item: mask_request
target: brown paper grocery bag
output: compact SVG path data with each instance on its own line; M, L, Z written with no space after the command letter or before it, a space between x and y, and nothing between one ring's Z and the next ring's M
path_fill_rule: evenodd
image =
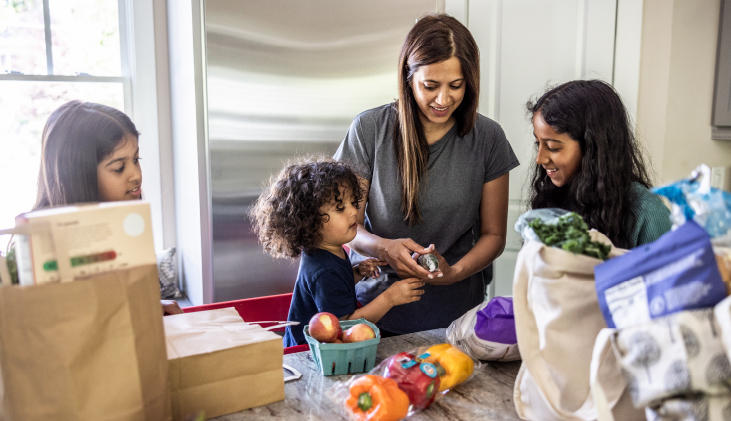
M233 307L164 317L164 322L168 354L173 417L176 421L203 410L208 418L284 400L283 345L281 337L255 324L247 324Z
M44 284L30 287L0 286L0 361L4 386L4 403L11 420L135 420L158 421L171 419L167 366L157 270L154 264L92 276L72 282Z

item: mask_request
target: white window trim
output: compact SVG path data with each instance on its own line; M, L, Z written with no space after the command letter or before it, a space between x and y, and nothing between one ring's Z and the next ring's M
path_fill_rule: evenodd
M167 43L166 34L161 38L155 26L165 26L165 16L155 12L154 0L119 0L120 38L122 54L122 75L129 75L131 100L125 110L132 119L141 133L140 144L140 156L142 157L144 198L151 206L153 232L156 251L175 245L175 234L174 225L175 217L173 191L172 185L163 181L172 182L172 164L170 159L161 159L173 155L170 142L169 100L165 100L165 95L159 96L158 92L169 92L169 79L167 75ZM171 202L170 206L162 206L167 202Z

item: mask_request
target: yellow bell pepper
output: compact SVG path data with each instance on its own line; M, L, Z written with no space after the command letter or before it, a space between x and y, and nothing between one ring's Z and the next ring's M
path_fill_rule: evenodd
M430 354L426 361L436 365L444 370L444 374L439 370L441 379L439 392L450 389L463 382L473 373L474 367L474 363L472 359L457 348L449 344L444 343L430 347L426 352Z

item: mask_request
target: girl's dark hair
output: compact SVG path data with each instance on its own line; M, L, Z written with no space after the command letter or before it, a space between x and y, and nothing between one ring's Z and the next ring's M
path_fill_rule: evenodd
M589 226L605 234L618 247L631 247L629 227L633 227L636 219L633 211L630 194L632 182L637 182L646 187L652 187L641 148L630 127L630 120L619 96L612 86L600 80L578 80L565 83L550 89L536 101L527 103L528 112L533 116L539 111L546 123L559 133L566 134L579 143L582 155L578 172L568 186L556 187L547 176L546 170L540 165L534 165L531 183L532 187L530 201L532 208L558 207L573 211L581 215Z
M432 14L421 17L408 34L402 47L398 63L398 81L399 97L395 104L396 114L393 136L402 188L402 200L401 209L408 224L412 226L422 221L418 203L421 181L426 172L429 153L429 148L419 116L419 109L411 85L413 75L422 66L438 63L455 57L459 60L466 84L465 95L458 109L454 111L459 136L463 137L473 129L476 120L480 87L479 52L477 45L468 29L456 19L446 14Z
M320 213L320 207L334 201L338 210L343 208L343 198L340 194L339 186L351 189L355 206L359 208L363 199L363 190L353 169L344 163L321 157L307 157L295 161L286 165L280 173L272 177L269 184L257 200L249 214L254 230L266 252L277 258L285 257L296 258L303 252L314 252L322 240L321 231L327 216Z
M97 178L97 164L113 152L125 135L140 136L134 124L123 112L105 105L74 100L63 105L54 111L47 121L43 131L41 166L39 173L37 198L34 209L53 206L100 201Z

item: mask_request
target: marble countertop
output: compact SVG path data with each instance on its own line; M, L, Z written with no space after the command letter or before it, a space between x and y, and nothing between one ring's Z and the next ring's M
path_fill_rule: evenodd
M458 421L488 420L492 421L519 420L514 408L513 397L513 385L520 366L520 362L499 363L484 363L475 370L475 374L470 380L451 391L432 404L429 408L408 418L410 420L439 420ZM285 383L285 400L239 412L214 418L217 421L282 420L346 420L339 412L341 406L327 398L327 390L337 381L345 381L351 376L324 376L319 372L310 351L283 356L284 362L302 373L301 379ZM423 346L446 342L445 337L445 328L432 330L382 339L378 347L376 364L396 353Z

